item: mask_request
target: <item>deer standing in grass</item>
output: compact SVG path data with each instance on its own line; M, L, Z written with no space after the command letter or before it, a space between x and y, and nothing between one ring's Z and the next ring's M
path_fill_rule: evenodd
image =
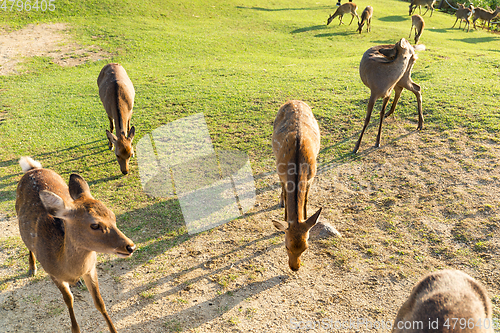
M285 207L285 221L272 221L277 229L285 232L285 243L289 259L289 267L296 272L300 267L300 256L308 247L309 230L315 225L321 212L321 208L313 215L306 220L307 216L306 208L309 190L317 169L316 159L320 149L320 133L318 124L309 106L301 101L294 100L286 103L279 108L274 124L274 129L272 139L272 147L276 160L277 170L282 186L280 205Z
M117 332L106 310L104 302L100 294L96 266L96 252L115 254L123 258L130 257L135 249L135 244L117 228L114 214L99 201L93 198L88 185L83 178L75 174L70 175L69 187L58 174L51 170L43 169L40 164L28 157L24 157L19 161L25 174L18 184L15 208L18 217L20 234L29 251L29 276L36 275L36 258L61 292L69 311L72 333L80 332L73 308L73 298L69 285L77 282L82 276L96 307L103 315L111 332Z
M410 39L413 28L415 28L415 37L414 35L415 44L418 44L418 42L420 38L422 33L425 26L425 23L423 19L420 15L413 15L412 18L412 25L410 30L410 34L408 38Z
M475 22L479 19L483 20L483 28L482 26L483 30L487 21L488 23L488 30L490 30L490 23L493 18L497 16L500 12L500 6L497 6L496 10L494 11L489 11L479 7L475 8L473 16L473 25L476 30L476 24Z
M116 63L112 63L103 67L98 77L97 82L99 89L99 95L108 116L110 125L110 131L106 130L106 134L109 140L108 144L110 151L114 145L116 157L121 171L125 176L129 171L129 160L134 154L132 143L135 133L135 126L130 127L130 123L134 101L135 93L134 87L125 70L122 66ZM112 133L115 126L116 128L116 136Z
M467 32L469 32L470 28L470 23L469 18L475 10L472 4L468 7L466 7L462 4L458 4L458 9L455 14L456 18L457 17L455 22L452 27L453 29L456 24L458 20L460 20L459 29L461 28L461 22L465 20L468 29ZM465 24L463 30L465 31Z
M442 270L428 274L415 285L408 299L401 307L394 322L392 333L419 333L423 332L450 333L468 332L473 333L493 333L492 306L488 295L484 287L477 281L465 273L457 270Z
M363 26L366 22L367 27L366 31L369 32L371 29L370 24L371 26L371 21L373 13L373 7L371 6L367 6L363 11L361 15L361 21L362 22L358 23L358 27L357 31L361 34Z
M343 16L344 15L349 13L353 16L349 25L352 23L354 17L357 17L359 24L359 17L356 11L357 9L357 5L351 2L349 2L339 6L334 14L330 15L327 21L327 25L329 25L334 18L338 16L340 21L339 25L343 24L342 20Z
M411 0L411 2L409 6L409 15L412 15L414 11L415 11L418 6L419 10L419 14L421 14L421 6L427 6L427 9L425 13L422 15L425 15L428 11L430 8L431 10L431 14L430 16L431 18L434 10L434 8L433 6L436 0Z
M379 127L375 147L379 147L383 119L393 113L400 96L403 89L411 90L417 98L418 112L419 117L417 130L421 130L423 126L423 120L421 90L420 86L412 81L411 76L411 71L416 60L417 56L414 48L403 37L399 42L394 45L383 45L372 47L365 52L360 63L359 72L363 82L371 91L370 97L367 108L367 113L362 131L353 151L354 154L358 151L363 135L369 123L372 111L375 103L377 99L383 98L383 102L380 117ZM385 111L393 88L395 91L395 97L390 111L385 116ZM416 50L426 49L424 45L419 45Z

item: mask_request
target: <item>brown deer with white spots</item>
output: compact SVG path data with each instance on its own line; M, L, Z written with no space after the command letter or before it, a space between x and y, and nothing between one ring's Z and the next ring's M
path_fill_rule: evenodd
M21 179L17 188L16 209L21 237L29 251L29 277L36 274L36 258L59 289L68 308L71 321L71 329L73 333L80 333L73 309L73 296L68 285L74 284L82 277L94 301L95 306L103 315L111 332L117 332L106 310L104 302L100 294L96 266L96 252L115 254L122 258L130 257L135 249L135 244L117 228L115 215L99 201L93 198L88 185L81 176L74 174L70 176L69 187L55 171L42 168L40 164L28 157L24 157L19 161L25 174Z
M309 230L315 225L321 211L321 207L317 212L307 219L307 213L306 209L309 190L317 170L317 165L316 161L320 146L320 133L318 124L309 106L302 101L294 100L286 103L280 107L274 122L274 129L272 139L272 147L276 160L277 170L282 187L280 206L285 208L285 221L273 221L276 228L285 232L285 243L289 259L289 267L296 272L300 267L300 256L308 247Z
M135 91L132 83L123 67L116 63L111 63L103 67L98 77L97 82L99 89L99 95L108 116L110 125L110 131L106 130L106 134L108 138L108 145L110 150L116 148L114 150L121 172L126 175L129 171L129 160L134 154L132 143L135 133L135 126L130 127L130 122L134 103ZM116 128L116 135L113 134L113 128Z
M454 270L441 270L429 274L422 278L414 287L408 299L400 308L393 325L392 333L420 333L424 332L447 333L459 333L463 332L476 333L493 333L492 305L486 290L480 283L462 271Z

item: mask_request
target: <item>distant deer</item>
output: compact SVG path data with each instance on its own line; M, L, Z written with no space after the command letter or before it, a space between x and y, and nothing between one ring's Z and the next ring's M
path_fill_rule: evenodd
M276 160L277 170L282 187L280 206L285 208L285 221L272 221L277 229L285 232L285 242L289 260L289 267L296 272L300 267L300 256L308 247L309 230L315 225L321 212L321 208L313 215L306 220L307 216L306 208L309 190L317 169L316 159L320 149L320 134L317 122L309 106L301 101L294 100L286 103L279 109L275 120L272 141L272 147Z
M455 14L457 18L452 28L456 25L457 21L460 20L459 29L461 28L461 22L464 21L466 22L468 28L467 32L469 32L470 28L470 23L469 18L475 10L472 4L467 7L464 6L464 4L458 4L458 9ZM465 24L463 30L465 31Z
M19 222L19 228L22 239L29 250L29 276L36 275L36 258L61 292L70 314L72 333L80 332L73 309L73 298L69 285L77 282L82 276L96 307L103 315L111 332L117 332L106 310L104 302L99 292L98 279L96 268L96 252L115 254L122 258L130 257L135 249L135 244L117 228L114 214L99 201L94 199L90 192L89 186L81 176L72 173L69 180L69 187L59 175L53 171L42 168L40 164L27 156L20 159L21 168L25 173L17 186L17 197L15 207Z
M431 18L434 10L434 8L433 6L436 0L411 0L411 2L409 6L409 15L412 15L414 11L415 11L418 6L419 10L419 14L421 14L421 6L427 6L427 9L423 15L424 15L429 11L427 10L431 9L431 14L430 16Z
M134 87L125 70L122 66L116 63L111 63L103 67L98 77L97 82L99 89L100 98L109 118L110 130L106 130L106 134L109 140L108 145L110 150L115 146L115 154L121 171L125 176L129 171L129 163L130 157L134 155L132 143L135 133L135 126L130 127L130 123L134 101L135 93ZM115 126L116 128L116 136L112 133Z
M489 11L479 7L475 8L473 16L473 24L475 29L477 29L475 24L476 20L481 19L483 22L483 28L482 26L483 30L487 21L488 23L488 30L490 30L490 23L493 18L497 16L500 12L500 6L497 6L496 10L494 11Z
M415 333L419 332L454 333L464 332L477 333L493 333L492 306L488 295L484 287L477 281L465 273L457 270L442 270L428 274L415 285L408 299L400 308L393 325L392 333Z
M413 28L415 28L415 34L414 41L415 39L415 44L417 44L419 40L425 26L425 23L423 19L420 15L413 15L412 18L412 25L410 30L410 34L408 38L410 39Z
M360 63L359 72L363 82L371 91L370 97L367 108L367 113L362 131L353 151L354 154L358 151L363 135L369 123L372 111L376 100L380 98L384 98L380 115L380 122L375 147L379 147L380 143L381 131L386 107L393 89L395 90L395 95L391 110L387 113L386 117L390 116L394 111L400 96L403 89L411 90L417 98L418 112L419 117L417 131L423 128L423 120L421 90L420 86L412 81L411 76L411 71L416 60L417 56L414 49L403 37L399 42L394 45L383 45L372 47L365 52ZM416 50L426 49L424 45L419 45Z
M361 21L362 22L358 23L358 27L357 31L361 34L363 26L366 22L367 28L366 30L368 33L371 29L370 24L371 26L371 21L373 13L373 7L371 6L367 6L363 11L361 15Z
M357 5L351 2L350 2L343 4L337 8L336 12L332 15L330 15L327 21L327 25L329 25L334 18L338 16L340 21L339 25L343 24L342 20L343 16L344 15L349 13L353 16L349 25L352 23L354 17L357 17L359 24L359 17L356 11L357 9Z

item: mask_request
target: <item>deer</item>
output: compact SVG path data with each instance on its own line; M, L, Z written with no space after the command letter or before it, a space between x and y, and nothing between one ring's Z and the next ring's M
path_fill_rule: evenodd
M458 4L458 8L455 14L456 18L457 17L455 22L452 27L453 29L456 24L458 20L460 20L459 29L461 28L461 22L464 21L466 22L468 28L467 32L469 32L470 28L470 23L469 18L475 10L472 4L469 5L469 7L465 7L464 4ZM465 31L465 24L463 30Z
M411 2L409 6L409 15L412 15L414 11L415 11L418 6L419 10L419 14L421 14L421 6L427 6L427 9L425 13L422 15L425 15L428 11L430 8L431 10L431 14L430 16L431 18L434 10L434 7L433 7L436 0L411 0Z
M450 332L493 333L492 305L486 290L482 284L464 272L457 270L440 270L424 276L414 287L409 297L399 310L393 324L392 333L401 333L434 332L439 333Z
M370 24L371 26L371 21L373 13L373 7L371 6L367 6L363 11L361 15L361 21L362 22L358 23L358 27L357 31L361 34L363 26L365 23L366 22L367 27L366 31L369 32L371 29Z
M49 169L42 168L41 164L29 157L22 157L19 162L25 174L18 183L15 207L18 219L21 237L29 252L29 265L28 276L35 276L37 271L36 258L62 294L70 316L72 333L79 333L80 329L75 317L73 306L73 296L68 285L78 283L81 276L93 299L96 308L102 313L111 333L117 332L108 314L99 290L96 262L96 252L115 254L121 258L129 258L137 246L118 229L114 213L91 195L87 182L78 174L70 174L68 186L59 174Z
M473 25L476 30L477 30L475 22L479 19L483 20L483 28L482 26L483 30L487 21L488 23L488 30L490 30L490 23L493 18L497 16L500 12L500 6L497 6L496 10L494 11L489 11L479 7L475 8L473 16Z
M300 256L308 247L309 231L316 223L321 212L322 207L306 220L307 214L306 209L309 191L317 170L317 165L316 161L320 146L320 132L319 127L310 107L303 101L293 100L286 103L280 107L274 121L272 140L272 147L276 160L276 165L282 189L279 206L285 208L284 221L273 220L274 226L279 230L285 232L285 243L289 261L289 266L292 271L298 271L301 263Z
M413 15L412 18L412 25L410 30L410 34L408 38L410 39L413 28L415 28L415 35L414 37L415 45L419 43L418 42L425 26L425 23L423 18L419 15Z
M369 123L375 102L378 98L383 98L383 102L380 117L379 127L375 147L380 147L380 140L383 118L391 115L394 111L400 96L403 89L407 89L414 93L417 99L418 115L418 125L417 130L423 129L423 120L421 90L420 86L412 81L411 76L411 71L417 58L415 50L419 51L425 49L425 46L421 45L414 47L403 38L399 42L393 45L381 45L372 47L365 52L361 60L359 68L360 76L363 83L370 89L371 93L367 107L367 112L363 128L353 151L353 154L357 153L364 133ZM390 111L385 116L385 110L389 100L392 90L395 90L395 97Z
M116 63L112 63L104 66L98 76L97 83L99 90L99 95L109 119L110 129L105 131L108 139L108 146L111 151L114 145L116 158L120 167L120 171L126 176L129 172L129 160L134 154L132 143L135 133L135 126L130 127L130 123L134 101L135 93L134 87L125 70L122 66ZM114 127L116 127L116 135L113 134Z
M334 14L330 15L327 21L327 25L329 25L335 17L339 16L340 21L339 25L343 24L342 19L344 14L350 13L353 16L349 25L351 25L352 22L354 17L357 17L358 21L358 25L359 23L359 17L356 11L357 9L357 5L351 2L350 2L342 4L338 7Z

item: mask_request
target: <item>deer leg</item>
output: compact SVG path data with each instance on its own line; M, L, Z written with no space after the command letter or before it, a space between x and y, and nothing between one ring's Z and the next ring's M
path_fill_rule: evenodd
M391 108L389 112L385 114L385 118L386 118L393 114L395 110L396 106L402 92L403 88L404 87L399 86L395 86L394 91L395 91L395 95Z
M408 39L410 39L411 38L411 34L414 26L412 24L410 31L410 33ZM415 29L416 31L416 28Z
M343 15L340 15L339 18L340 21L339 26L344 23L342 21Z
M114 127L113 119L109 117L108 117L110 125L110 132L113 133ZM112 150L113 145L111 141L111 139L110 141L108 137L108 144L109 150Z
M55 277L51 276L52 279L61 292L63 296L64 301L67 306L69 313L71 321L71 329L72 333L80 333L80 329L76 320L73 307L73 296L69 288L69 286L67 282L62 282L56 279Z
M423 15L426 16L424 15L428 12L429 8L428 6L427 9ZM432 16L432 13L431 14Z
M453 26L452 27L453 29L456 24L459 18L457 16L457 18Z
M421 87L417 84L413 83L413 89L410 90L415 94L415 95L417 99L418 117L418 123L417 130L422 130L423 126L423 120L424 122L423 115L422 106Z
M283 182L281 182L282 191L281 192L279 206L280 207L282 208L285 207L285 186Z
M431 9L431 14L430 16L431 18L434 10L433 6Z
M350 23L349 24L350 26L352 22L354 17L354 14L351 13L351 17L352 16ZM359 18L358 20L358 25L359 23Z
M33 252L31 251L29 251L29 267L28 276L31 277L36 275L37 271L36 263L35 260L35 256Z
M367 109L367 113L365 119L364 125L359 138L352 153L355 154L358 150L364 133L369 123L371 115L375 102L376 98L372 94L368 103Z
M99 290L98 279L96 270L95 265L91 271L83 276L86 285L94 301L95 307L101 312L105 319L107 323L109 329L111 333L117 333L117 332L106 310L104 302L102 298Z
M386 107L388 103L390 96L389 94L389 96L384 98L382 108L380 114L379 128L377 138L376 140L375 147L380 147L380 143L382 124L385 112Z

